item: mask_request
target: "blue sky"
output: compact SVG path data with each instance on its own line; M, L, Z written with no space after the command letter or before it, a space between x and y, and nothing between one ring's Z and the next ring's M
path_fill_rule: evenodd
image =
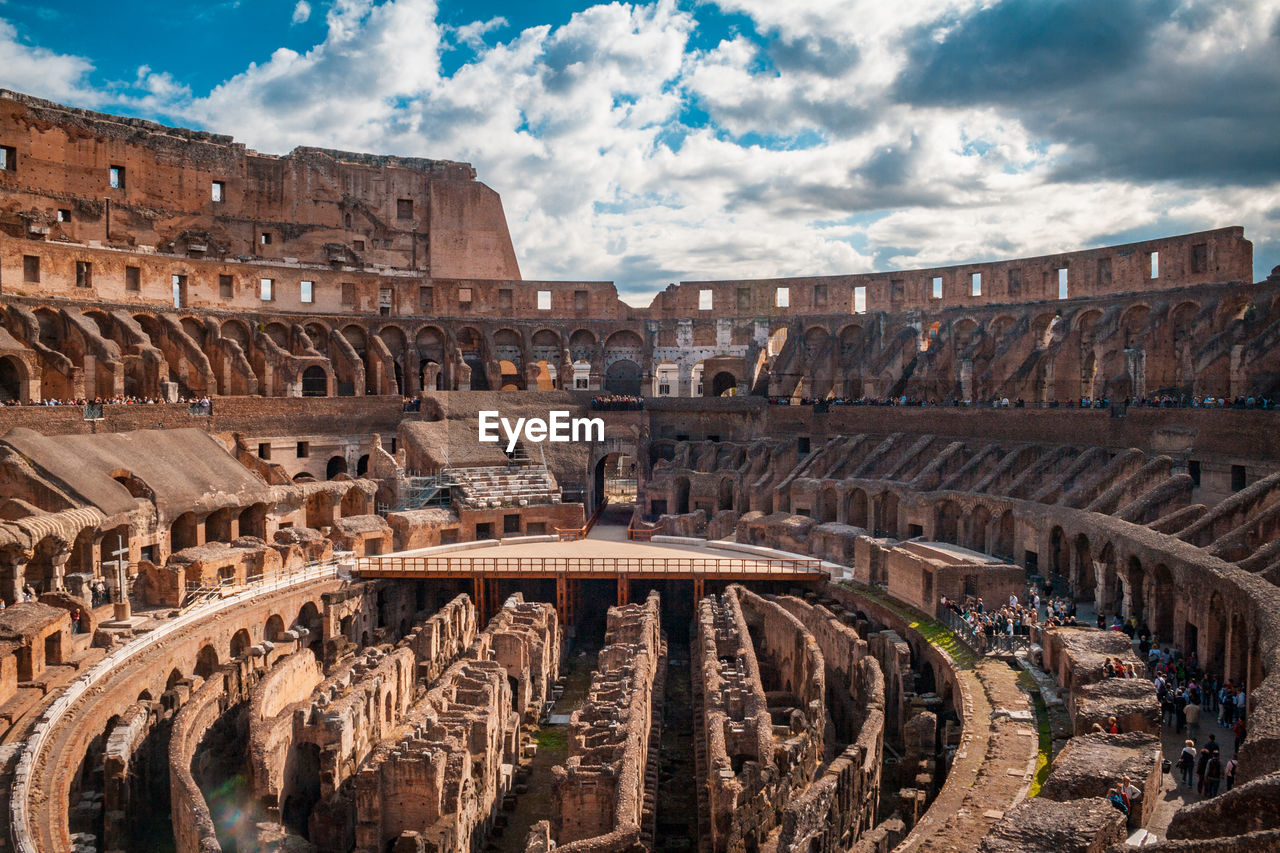
M613 279L628 299L641 305L671 280L852 272L1037 254L1240 223L1254 243L1257 278L1280 263L1280 0L920 0L900 5L874 0L662 0L631 4L472 2L453 0L235 0L195 4L0 1L0 85L72 104L228 133L262 151L283 152L302 144L466 160L501 194L526 278Z

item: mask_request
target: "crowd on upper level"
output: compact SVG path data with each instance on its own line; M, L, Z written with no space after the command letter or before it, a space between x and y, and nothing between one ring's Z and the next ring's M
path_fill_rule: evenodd
M107 405L158 405L175 403L189 406L193 413L209 414L212 407L212 399L207 396L189 398L181 395L174 401L169 401L162 398L149 396L119 395L112 397L77 398L67 399L50 398L36 402L23 403L16 400L0 401L1 406L54 407L70 406L83 408L87 411L98 410Z
M1280 402L1265 396L1239 396L1232 399L1209 396L1180 396L1164 395L1149 397L1127 397L1119 399L1085 397L1063 401L1054 400L1041 403L1030 403L1020 398L1012 400L1008 397L979 400L951 398L927 400L906 395L890 397L862 397L854 399L839 397L821 399L803 398L797 401L787 397L773 396L768 398L768 404L813 406L821 410L831 406L921 407L992 408L1109 409L1114 405L1137 408L1171 408L1276 410L1280 406Z
M612 393L593 396L591 403L591 409L599 411L637 411L644 409L644 398L640 396Z

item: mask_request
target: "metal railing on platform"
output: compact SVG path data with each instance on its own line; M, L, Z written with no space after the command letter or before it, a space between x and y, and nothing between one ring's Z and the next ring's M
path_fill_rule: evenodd
M983 655L993 652L1012 654L1029 649L1031 644L1030 638L1027 634L1019 633L1010 634L994 630L989 634L983 629L978 629L953 611L944 609L939 616L939 620L976 654Z
M370 557L356 560L353 574L363 577L446 577L469 576L544 577L566 576L606 578L622 575L668 577L768 578L782 575L793 577L828 577L819 559L664 557L606 557L492 556L441 555L437 556Z

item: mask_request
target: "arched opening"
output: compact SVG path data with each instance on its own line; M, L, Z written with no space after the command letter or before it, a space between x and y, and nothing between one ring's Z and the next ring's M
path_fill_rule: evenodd
M880 520L880 526L882 533L895 538L899 537L899 500L896 494L892 492L885 492L880 497L881 510L879 514Z
M313 365L304 371L302 377L302 397L320 397L327 396L328 390L328 382L327 375L323 368Z
M267 536L266 526L267 506L262 503L256 503L247 508L240 514L238 523L240 536L250 536L265 540Z
M639 396L641 392L641 368L636 362L624 358L613 362L606 371L604 389L611 393L634 396Z
M1095 597L1097 581L1091 548L1088 537L1082 533L1076 537L1075 550L1075 569L1072 585L1075 599L1079 601L1093 601Z
M187 512L175 519L171 527L170 542L171 551L176 552L198 545L198 522L194 513Z
M866 529L868 525L867 510L867 495L862 489L853 489L848 492L845 499L845 516L847 524Z
M22 364L16 357L10 356L0 357L0 403L17 402L24 402L22 388L25 371Z
M1050 574L1055 580L1059 578L1069 583L1071 560L1070 547L1061 527L1055 526L1050 531Z
M675 479L674 487L675 491L674 499L675 515L685 514L689 513L690 482L687 477L682 476Z
M340 456L334 456L329 459L326 468L326 480L332 480L339 475L348 473L347 463L344 457Z
M172 689L186 679L178 668L174 668L170 673L166 681L166 691Z
M832 486L828 486L820 491L819 510L819 518L822 523L835 522L838 517L838 505L839 497L836 489Z
M229 655L232 660L241 657L248 649L252 644L251 637L247 629L242 628L235 633L231 640L229 648Z
M195 667L193 671L194 675L206 679L210 677L217 669L219 665L219 659L215 648L211 645L205 645L198 651Z
M306 629L307 635L301 641L303 646L316 650L320 648L323 637L323 621L318 608L314 602L307 602L301 607L293 626Z
M711 384L711 396L719 397L722 396L732 396L736 394L738 385L737 378L731 373L727 371L719 371L713 378Z
M263 639L274 642L279 640L281 635L285 630L283 618L277 614L273 614L267 621L264 628Z
M1012 510L1008 510L1001 515L997 531L995 546L993 550L994 554L1004 559L1012 561L1014 556L1015 540L1015 522Z
M321 770L320 747L316 744L308 742L296 743L293 750L291 771L286 777L282 792L281 818L288 828L309 840L309 816L321 796Z
M369 458L369 454L365 454L360 456L357 462L357 469L356 476L363 476L368 472Z
M719 486L718 510L730 510L734 509L734 479L727 477L721 479Z
M1124 616L1134 618L1140 623L1144 620L1144 594L1145 572L1140 560L1135 556L1130 556L1127 566L1127 588L1129 595L1129 610Z
M967 541L967 546L976 551L987 552L987 532L991 522L992 515L990 510L985 506L979 505L972 513L968 520L969 531Z
M1151 572L1149 607L1148 608L1149 627L1155 636L1166 642L1174 641L1175 624L1174 619L1177 592L1171 571L1163 564L1157 564ZM1220 663L1225 652L1225 614L1220 595L1215 592L1213 597L1217 599L1217 610L1215 614L1212 599L1210 610L1211 618L1218 623L1214 628L1218 632L1211 631L1211 636L1217 636L1219 646L1211 651L1217 656L1213 659Z
M946 501L939 507L937 526L935 533L935 539L954 544L959 544L959 530L960 508L954 501Z

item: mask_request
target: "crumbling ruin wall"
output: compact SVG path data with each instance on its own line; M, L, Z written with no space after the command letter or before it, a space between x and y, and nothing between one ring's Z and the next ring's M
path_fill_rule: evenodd
M797 618L776 604L735 585L722 596L705 598L699 603L697 640L694 651L695 691L702 695L701 735L705 740L706 763L699 771L707 787L704 807L713 851L748 851L764 844L779 826L787 803L808 786L824 753L825 703L825 666L816 642Z
M784 596L773 600L799 620L819 644L825 666L828 710L837 744L844 749L826 765L820 776L807 791L787 804L777 845L779 851L808 851L831 853L847 850L875 825L880 794L885 718L885 680L877 659L869 654L867 642L823 605L811 605L797 598Z
M660 624L660 597L651 591L644 603L609 608L605 644L601 650L586 702L571 717L568 760L553 770L553 834L557 849L569 853L612 853L643 850L640 838L646 804L645 791L651 727L654 723L652 703L654 684L666 659Z
M417 833L434 851L464 853L475 848L480 833L486 830L512 781L511 767L521 760L523 727L528 709L515 707L510 680L517 680L517 700L522 693L531 701L546 694L546 683L534 690L519 684L519 677L553 680L558 670L558 626L553 606L526 602L516 593L471 645L463 659L454 662L362 765L353 785L356 853L382 853L388 843L405 834Z
M323 668L311 649L301 648L278 663L255 687L249 698L249 774L253 796L270 808L278 806L293 734L293 711L302 706L323 679Z

